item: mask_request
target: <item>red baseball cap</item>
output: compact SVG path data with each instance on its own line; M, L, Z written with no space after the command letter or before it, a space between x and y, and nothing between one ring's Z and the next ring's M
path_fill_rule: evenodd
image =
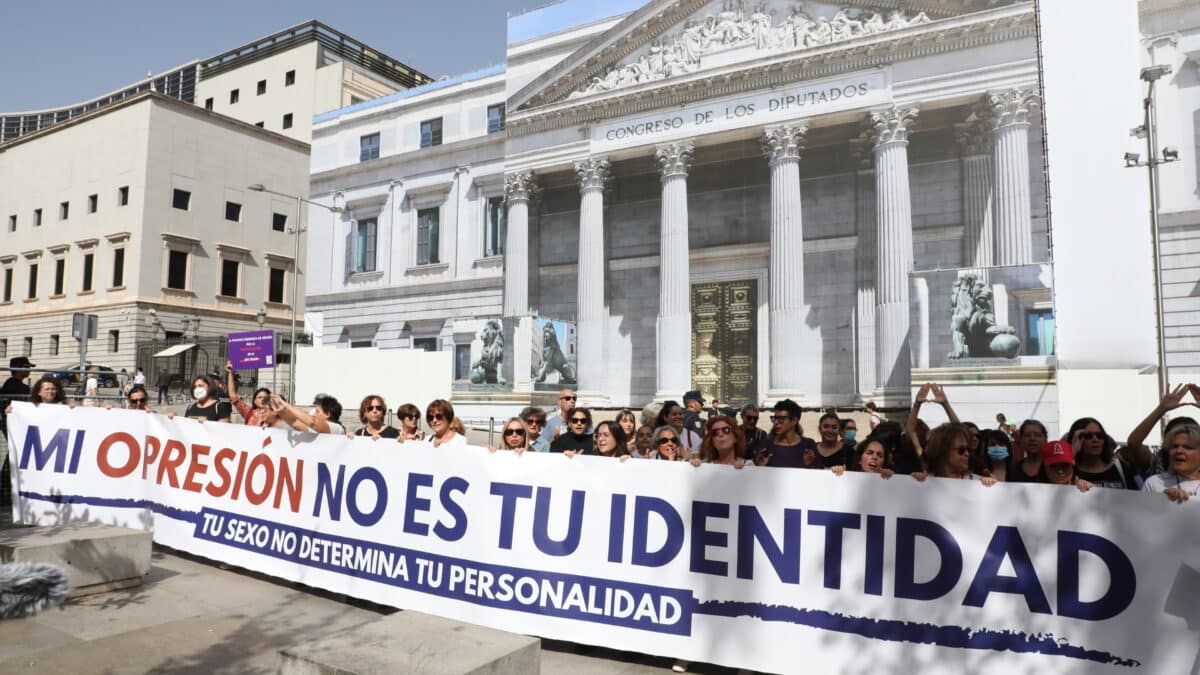
M1071 445L1061 440L1055 440L1047 443L1043 446L1042 453L1042 464L1049 465L1061 463L1075 464L1075 458L1073 449Z

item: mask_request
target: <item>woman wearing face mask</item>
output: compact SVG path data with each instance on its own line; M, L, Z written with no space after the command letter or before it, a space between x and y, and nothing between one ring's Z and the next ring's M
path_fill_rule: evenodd
M449 401L438 399L428 404L426 411L426 422L432 432L432 438L430 439L435 447L461 447L467 445L467 441L465 435L455 432L451 426L456 417L452 406Z
M1164 438L1163 444L1167 451L1168 471L1150 476L1145 482L1143 489L1148 492L1160 492L1173 502L1182 503L1193 497L1200 495L1200 426L1192 424L1182 424L1172 428Z
M232 414L232 407L229 401L216 398L217 385L208 375L201 375L194 378L192 384L192 393L195 400L187 409L184 415L188 418L204 421L230 422Z
M610 421L605 421L596 425L592 435L595 454L602 456L627 458L629 456L628 445L624 430L618 422Z
M982 466L973 467L973 471L984 476L989 476L1001 482L1009 480L1016 473L1010 470L1013 464L1012 455L1012 442L1008 434L998 430L988 429L980 431L979 444L983 449Z
M847 418L840 420L841 437L844 443L851 445L852 447L856 445L857 431L857 426L855 420Z

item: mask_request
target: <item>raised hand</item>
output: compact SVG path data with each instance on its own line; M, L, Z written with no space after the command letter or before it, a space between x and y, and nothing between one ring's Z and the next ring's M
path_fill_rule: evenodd
M1200 399L1196 399L1195 394L1196 385L1190 384L1181 384L1164 394L1160 402L1160 407L1164 412L1172 410L1185 405L1182 400L1187 394L1192 393L1194 400L1190 405L1196 405L1195 401Z
M921 386L916 394L914 403L918 406L926 402L929 396L931 384L927 383Z
M940 385L935 383L928 384L934 402L944 405L948 402L948 400L944 391Z

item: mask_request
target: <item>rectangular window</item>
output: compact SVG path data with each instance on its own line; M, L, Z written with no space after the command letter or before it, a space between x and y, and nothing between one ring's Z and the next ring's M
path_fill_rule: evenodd
M96 213L98 208L98 194L94 194L88 196L88 213Z
M37 297L37 293L39 265L35 263L30 265L29 270L28 290L27 297L29 299L34 299Z
M265 95L267 88L267 82L265 79L258 81L257 86L256 95Z
M25 337L23 340L23 355L27 357L32 356L33 346L33 337Z
M123 279L125 252L125 248L119 248L114 250L113 255L113 265L112 288L119 288L124 286Z
M505 126L505 103L494 104L487 107L488 134L504 131Z
M7 346L8 342L7 338L0 338L0 358L7 358Z
M497 196L488 198L485 213L485 241L484 256L489 257L502 255L504 251L504 243L506 231L506 211L503 197Z
M471 348L468 343L467 345L455 345L454 362L454 380L468 380L470 376L470 364Z
M9 216L8 222L8 226L9 232L15 232L17 225L17 216L14 214Z
M225 207L225 219L234 222L240 222L240 218L242 206L237 203L227 201Z
M118 206L124 206L128 205L129 201L129 186L121 186L118 191Z
M442 142L442 118L437 118L421 122L420 127L420 147L425 148L440 145Z
M417 350L428 352L433 352L437 351L437 338L413 338L413 348Z
M373 347L373 339L366 339L364 340L352 340L349 346L353 349L358 348L369 348Z
M9 267L4 269L3 274L4 278L3 293L3 301L6 303L11 302L13 291L13 284L14 272L13 268Z
M1025 355L1036 356L1054 355L1055 345L1055 319L1052 309L1030 310L1027 314L1027 334L1028 338L1025 343Z
M187 290L187 279L188 253L183 251L170 250L168 254L167 287L171 289L180 290Z
M108 333L108 351L111 353L115 353L119 351L119 347L120 335L119 330L110 330Z
M239 261L227 260L222 260L221 273L221 280L220 295L227 297L238 297Z
M33 216L33 222L34 226L41 226L42 222L42 208L34 209Z
M65 259L60 258L55 261L55 266L54 291L53 295L60 296L64 294L65 272Z
M89 292L93 290L94 256L93 252L84 255L83 268L82 291Z
M418 211L417 240L417 265L439 263L439 208L434 208L422 209Z
M173 208L181 210L189 210L191 193L188 191L180 189L174 189L172 202Z
M60 336L56 334L52 334L50 337L50 355L55 356L59 355L60 349Z
M269 275L268 302L284 304L285 282L285 270L281 268L270 268Z
M291 86L295 84L296 74L296 70L290 70L285 73L285 86Z
M293 113L288 113L283 115L282 122L282 129L288 129L292 128L293 124Z
M214 108L214 99L211 97L206 98L204 106L206 111L212 111Z
M278 213L273 213L272 226L272 230L280 232L286 232L287 219L287 215Z
M239 90L237 89L230 90L229 99L230 104L234 104L238 103L239 99Z
M376 270L377 218L357 220L356 229L355 251L356 255L354 272L371 272Z
M380 144L380 133L365 135L360 137L360 161L367 161L379 158Z
M67 220L69 217L69 201L65 201L60 203L60 209L59 216L60 220Z

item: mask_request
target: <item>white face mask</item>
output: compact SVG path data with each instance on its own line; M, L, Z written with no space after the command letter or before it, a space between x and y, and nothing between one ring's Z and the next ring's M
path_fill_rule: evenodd
M200 386L196 386L193 391L194 398L198 400L202 400L207 397L208 391L206 387Z

